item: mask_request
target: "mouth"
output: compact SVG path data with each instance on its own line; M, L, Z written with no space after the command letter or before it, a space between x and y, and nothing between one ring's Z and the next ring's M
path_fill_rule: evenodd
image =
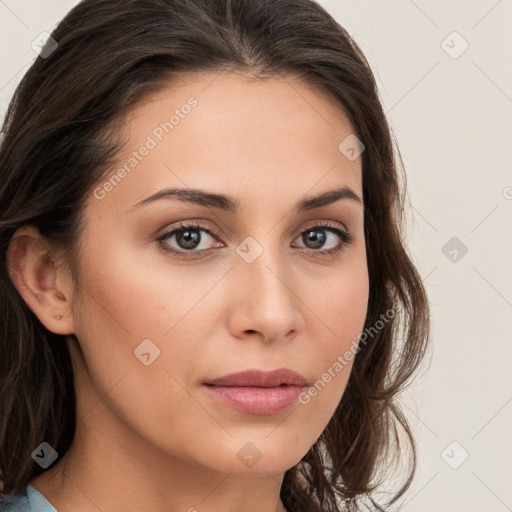
M270 415L279 413L291 407L297 400L301 392L303 392L307 385L306 379L301 375L291 370L285 369L279 369L274 371L252 370L231 374L212 380L203 383L202 387L210 396L223 404L247 413L263 415Z

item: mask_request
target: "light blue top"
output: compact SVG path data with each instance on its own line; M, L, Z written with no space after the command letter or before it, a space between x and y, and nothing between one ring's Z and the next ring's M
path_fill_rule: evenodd
M18 494L10 496L0 496L0 512L57 512L55 508L50 504L42 494L29 484L24 494Z

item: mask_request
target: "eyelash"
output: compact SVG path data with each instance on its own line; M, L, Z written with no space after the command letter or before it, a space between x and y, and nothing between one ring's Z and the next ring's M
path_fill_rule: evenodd
M198 250L192 250L188 251L171 249L163 243L164 240L183 230L190 229L204 231L214 238L220 238L220 234L210 226L208 228L201 224L183 222L168 229L165 233L160 236L157 240L164 251L171 253L184 258L200 258L197 253L209 252L214 249ZM317 229L325 229L335 234L343 241L333 249L321 250L308 249L311 251L321 255L334 255L340 252L347 246L353 242L353 235L347 230L339 228L338 224L330 222L319 225L314 225L301 232L299 236L309 231L314 231Z

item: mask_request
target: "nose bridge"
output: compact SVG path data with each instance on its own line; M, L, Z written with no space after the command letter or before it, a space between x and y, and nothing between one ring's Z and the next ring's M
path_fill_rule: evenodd
M238 256L235 264L237 281L243 289L243 296L252 302L252 306L258 305L266 310L265 314L270 317L274 314L279 315L288 314L294 309L295 299L288 283L290 279L290 267L286 264L283 249L277 241L271 241L272 236L269 232L264 235L249 236L235 249Z

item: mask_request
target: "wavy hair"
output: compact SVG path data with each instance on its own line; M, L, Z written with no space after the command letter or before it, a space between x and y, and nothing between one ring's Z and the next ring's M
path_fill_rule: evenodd
M85 199L97 183L101 182L121 147L116 122L134 106L170 84L178 72L213 71L246 71L268 77L290 73L329 95L347 115L358 138L363 142L362 171L365 234L370 291L365 329L373 335L361 342L343 397L324 431L300 462L285 473L280 495L287 510L321 512L358 511L366 499L378 510L383 510L373 497L395 466L389 461L407 459L406 479L387 505L396 502L409 487L415 474L417 458L413 433L395 397L412 381L429 348L430 328L429 302L419 274L407 252L404 237L404 203L406 183L402 160L385 115L370 65L353 39L318 3L310 0L82 0L58 23L43 49L20 82L8 106L0 141L0 338L0 495L24 491L28 483L43 471L30 455L44 439L64 455L74 441L76 404L71 358L62 336L48 331L22 298L9 276L7 254L11 237L24 224L35 225L51 244L63 249L75 282L79 283L78 260ZM402 428L411 449L405 459L397 427ZM398 313L383 323L382 315L391 310Z

